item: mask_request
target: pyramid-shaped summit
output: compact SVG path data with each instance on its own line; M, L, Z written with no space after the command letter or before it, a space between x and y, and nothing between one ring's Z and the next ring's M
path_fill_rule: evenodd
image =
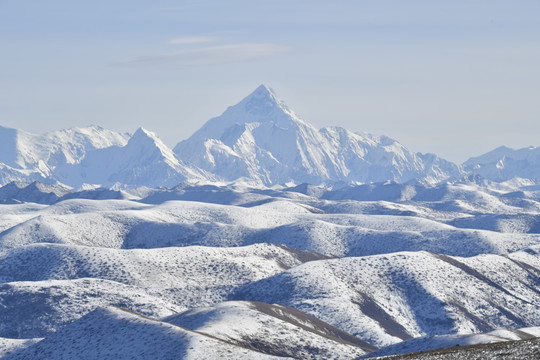
M178 161L170 148L168 148L156 134L141 127L132 135L125 148L126 156L130 156L133 160L137 159L141 161L146 161L150 162L155 161L163 161L172 166L178 166Z
M219 137L228 129L235 127L242 127L242 125L254 123L272 123L278 127L286 129L293 127L297 123L304 123L293 111L289 109L285 103L281 100L271 88L265 85L260 85L257 89L234 106L230 106L223 114L215 118L210 119L207 123L190 138L201 140ZM181 150L175 147L175 153Z
M188 139L181 142L172 151L152 132L139 128L133 136L113 132L99 127L75 128L37 135L0 127L0 185L13 181L34 181L59 182L76 188L86 184L106 186L173 186L184 181L245 181L262 185L270 185L293 183L325 184L329 185L339 182L378 182L391 180L403 183L414 179L433 184L464 175L461 168L434 155L413 153L397 142L386 137L355 133L339 127L317 129L297 116L268 86L261 85L238 103L228 108L219 116L211 119ZM521 159L514 165L505 162L504 170L513 175L513 168L523 163ZM523 155L528 159L538 153L532 150Z
M291 114L292 112L270 87L261 84L257 89L248 96L242 100L239 104L232 108L238 107L248 113L261 117L261 120L266 121L269 119L264 117L265 116L282 112Z
M278 104L283 104L283 102L276 94L273 89L263 84L262 84L253 91L253 92L241 101L241 104L251 103L256 106L258 102L266 103L271 106Z
M204 179L204 175L198 169L194 169L186 165L176 158L172 150L165 145L156 134L141 127L134 133L125 146L114 146L89 152L79 164L68 164L57 169L56 175L61 182L77 188L85 184L97 184L108 187L116 184L120 184L131 187L140 186L150 186L154 187L165 186L174 186L183 181Z
M237 104L228 108L223 114L210 120L189 138L179 143L174 149L177 157L200 168L213 173L222 180L229 181L245 179L266 185L283 184L289 182L319 184L329 184L342 181L371 182L392 180L402 182L418 178L431 182L437 182L459 174L459 167L434 156L426 156L410 152L402 145L392 139L365 134L361 135L336 127L318 130L300 118L267 86L262 85Z
M235 106L229 108L223 115L229 112L232 117L244 112L245 119L251 122L272 122L277 126L284 128L288 128L298 123L307 124L293 112L276 94L271 88L265 85L260 85L257 89Z
M304 182L320 183L320 177L329 177L323 164L328 161L326 153L323 148L325 140L315 128L301 119L280 100L271 88L261 85L252 93L235 105L230 107L221 115L208 121L205 125L188 139L179 143L174 149L178 157L203 169L214 173L224 180L230 181L244 178L268 185L283 183L300 179Z

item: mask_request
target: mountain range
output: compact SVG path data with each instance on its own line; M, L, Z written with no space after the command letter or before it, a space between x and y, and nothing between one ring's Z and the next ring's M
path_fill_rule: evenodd
M414 153L398 142L387 137L355 132L339 127L317 129L294 113L269 87L261 85L254 92L219 116L211 119L190 137L180 142L171 150L151 131L140 128L132 135L118 133L95 126L56 131L41 135L35 135L19 130L0 127L0 185L14 181L32 182L37 181L53 184L61 184L74 188L85 188L98 186L127 188L140 186L155 187L163 186L170 187L183 182L196 183L239 182L265 186L308 183L316 185L353 184L392 181L399 183L413 182L433 185L462 178L468 175L476 175L492 181L505 181L516 177L529 179L535 183L540 177L540 147L517 150L502 147L484 155L470 159L460 166L431 154Z
M362 358L445 359L540 358L540 157L536 148L514 150L503 147L458 165L429 154L414 153L388 137L354 133L338 127L316 129L293 112L266 85L261 87L170 150L154 133L141 127L132 134L121 134L95 126L34 135L14 129L0 129L0 359L314 359L358 359Z

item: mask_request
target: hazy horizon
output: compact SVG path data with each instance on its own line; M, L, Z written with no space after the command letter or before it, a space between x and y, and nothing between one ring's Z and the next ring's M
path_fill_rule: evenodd
M413 151L434 153L446 159L459 163L503 145L515 148L538 146L540 73L537 69L540 56L540 21L537 17L540 3L532 1L457 1L451 2L345 1L251 2L237 0L225 3L209 1L130 1L80 3L58 0L45 2L0 0L0 43L3 47L0 125L38 133L64 128L94 124L122 132L132 132L140 126L156 132L169 147L188 137L205 123L242 99L263 83L269 86L301 117L316 127L341 126L353 131L385 135L397 140Z

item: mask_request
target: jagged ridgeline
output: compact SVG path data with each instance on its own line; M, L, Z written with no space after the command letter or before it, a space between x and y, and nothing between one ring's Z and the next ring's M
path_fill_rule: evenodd
M253 93L170 150L155 134L140 127L134 134L120 134L95 126L34 135L19 130L0 128L0 273L0 357L5 359L350 359L401 354L398 358L444 359L540 358L540 196L538 148L515 150L502 147L459 166L432 155L415 154L388 137L353 133L341 128L316 129L293 113L267 86L260 86Z
M458 179L467 174L479 174L491 180L502 181L515 177L540 178L539 166L529 166L539 162L538 149L532 148L516 151L506 148L501 148L483 156L470 159L462 167L431 154L414 153L398 142L385 136L357 133L338 127L318 129L296 115L269 87L261 85L254 92L219 116L210 120L190 137L180 142L171 150L153 132L140 128L132 135L118 133L95 126L56 131L42 135L35 135L19 130L0 127L0 185L13 181L59 183L78 188L85 184L109 187L114 185L127 187L146 186L172 186L182 182L244 181L251 184L272 185L289 183L332 184L343 182L364 183L390 181L403 183L413 181L429 184Z

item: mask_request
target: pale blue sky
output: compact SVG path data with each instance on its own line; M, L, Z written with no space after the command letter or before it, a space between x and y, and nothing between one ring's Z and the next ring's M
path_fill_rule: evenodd
M96 124L120 131L133 131L140 126L153 130L170 146L190 135L206 121L240 100L262 83L271 86L284 101L303 118L318 127L337 125L353 130L388 135L415 151L432 152L453 161L460 162L504 144L511 147L539 146L540 127L540 1L463 0L443 1L336 0L212 1L135 1L0 0L0 125L19 128L36 133L68 127Z

